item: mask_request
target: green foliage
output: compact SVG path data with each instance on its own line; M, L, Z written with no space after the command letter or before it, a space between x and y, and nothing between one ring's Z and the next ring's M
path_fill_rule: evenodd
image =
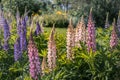
M74 59L72 60L68 60L66 57L66 29L58 28L56 28L55 37L56 44L57 50L57 65L54 71L50 72L46 71L44 76L38 76L42 78L38 80L119 80L120 72L120 47L119 43L118 46L116 48L112 49L109 47L110 36L112 28L111 26L110 28L106 29L100 28L96 28L96 34L97 50L95 53L89 52L91 53L88 53L86 48L85 43L80 43L82 47L80 48L77 47L73 48L74 54ZM13 53L14 49L13 46L15 41L17 37L16 27L14 22L13 25L11 32L10 41L9 39L10 46L10 50L7 52L3 51L5 50L0 49L0 80L32 80L29 74L29 68L28 55L27 51L23 53L22 59L16 62L15 63ZM43 56L44 58L47 54L47 45L51 28L44 28L45 30L44 29L45 32L37 36L34 36L35 43L37 46L39 53L40 58L40 62L42 62ZM30 27L27 27L27 39L29 39ZM1 43L3 44L4 40L3 41L3 36L4 35L0 36ZM0 30L1 32L2 35L3 33L3 31Z
M35 13L39 11L40 7L40 1L36 0L2 0L3 10L7 12L11 11L9 12L11 12L15 15L18 7L18 11L19 10L21 15L24 14L25 8L31 12L29 14L33 13L34 11Z
M90 8L92 7L93 9L93 16L95 20L96 26L100 27L98 26L104 27L106 15L108 11L109 13L109 20L111 24L113 19L113 18L117 18L118 13L120 9L120 5L118 4L120 4L120 0L64 0L66 1L62 0L53 0L55 1L54 3L58 5L57 6L65 5L63 6L67 9L66 10L71 16L76 18L77 20L78 21L81 16L84 15L86 20L85 20L87 23L87 20Z
M55 26L62 28L69 26L68 25L68 19L66 15L65 15L60 11L59 10L57 14L57 12L52 14L47 15L49 14L47 14L42 16L44 18L43 21L44 22L46 27L52 27L55 22Z

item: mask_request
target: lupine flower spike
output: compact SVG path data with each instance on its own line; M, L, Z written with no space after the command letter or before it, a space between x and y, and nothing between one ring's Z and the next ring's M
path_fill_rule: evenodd
M24 17L21 21L21 24L20 29L21 27L20 32L20 41L21 51L23 51L27 49L27 43L26 34L27 32L26 27L26 23Z
M67 31L67 41L66 39L67 43L67 58L71 60L72 60L73 56L73 52L72 49L75 45L75 40L74 29L72 23L72 19L70 19L70 20Z
M117 34L120 39L120 10L119 12L117 22Z
M9 40L10 35L9 26L6 20L7 19L2 20L5 22L3 22L4 34L4 49L6 52L9 48L8 40Z
M80 46L80 41L83 42L85 42L86 38L86 32L84 20L83 16L82 15L81 20L77 25L75 35L75 44L76 46Z
M35 34L36 36L42 33L42 29L39 23L39 22L36 23L36 27Z
M105 28L108 28L110 25L108 19L109 13L107 13L106 18L105 24Z
M116 31L115 27L116 29L115 20L114 18L113 27L113 28L110 39L110 47L113 48L117 46L118 42L118 38L116 32Z
M47 67L46 57L43 57L41 68L42 70L42 75L46 74L45 73L45 70Z
M22 55L20 47L20 38L17 38L17 39L14 45L14 60L17 61L22 57Z
M86 42L87 44L87 48L88 52L92 52L90 51L95 52L96 51L96 47L95 34L95 25L92 18L92 8L90 11L87 27L88 25L87 30L87 42Z
M28 46L28 51L29 63L29 67L30 75L34 80L38 80L38 76L40 75L41 71L40 63L39 59L38 50L34 42L33 37L31 32L30 37L30 38Z
M55 29L54 24L51 32L51 33L49 37L48 48L48 52L47 57L48 67L50 71L54 70L56 66L56 47L54 35L55 33Z

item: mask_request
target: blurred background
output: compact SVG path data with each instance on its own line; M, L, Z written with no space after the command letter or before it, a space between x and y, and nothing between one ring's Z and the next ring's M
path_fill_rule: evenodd
M118 12L119 14L120 6L120 0L0 0L2 9L7 12L10 12L15 15L16 13L17 7L21 15L24 14L25 10L25 7L29 12L29 16L39 15L42 16L42 19L45 24L46 27L50 26L54 23L56 23L56 26L59 27L67 27L68 23L68 19L71 17L72 17L74 25L76 25L77 21L79 20L82 15L84 15L85 19L86 23L87 22L88 16L89 11L92 6L93 10L93 15L95 23L97 27L104 27L105 20L107 12L109 12L109 16L110 25L113 20L113 18L117 18Z

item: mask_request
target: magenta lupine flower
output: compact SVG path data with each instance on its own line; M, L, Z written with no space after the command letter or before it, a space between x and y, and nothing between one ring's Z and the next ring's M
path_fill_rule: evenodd
M108 28L110 25L108 19L109 13L107 13L106 17L105 28Z
M36 23L36 27L35 34L36 36L42 33L42 29L39 23L39 22Z
M17 38L17 39L14 45L14 60L17 61L22 57L22 53L20 47L20 38Z
M48 52L47 56L48 60L47 58L48 66L49 70L52 71L56 66L56 46L54 37L55 29L53 25L53 27L49 38L48 47Z
M67 43L67 47L66 45L67 49L67 58L71 60L73 59L73 50L72 49L75 45L75 33L73 32L75 32L72 24L72 20L70 18L70 20L67 31L67 38L66 39Z
M116 27L115 23L115 19L114 18L113 29L111 34L110 43L110 47L113 48L117 46L118 42L118 37L117 36L115 27Z
M91 52L95 52L96 51L96 47L95 34L95 25L92 18L92 8L89 15L88 23L87 26L88 26L87 29L87 43L86 41L87 45L88 52L93 51Z
M38 80L38 76L40 75L41 71L40 63L39 59L38 50L35 44L33 38L31 33L30 38L28 45L28 51L29 63L29 67L30 75L34 80Z

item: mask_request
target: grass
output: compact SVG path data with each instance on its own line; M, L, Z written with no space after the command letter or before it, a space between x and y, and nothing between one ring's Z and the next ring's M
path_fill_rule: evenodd
M56 32L57 33L66 35L66 30L68 29L64 28L55 28ZM53 28L49 27L44 27L44 31L50 33L51 29Z

